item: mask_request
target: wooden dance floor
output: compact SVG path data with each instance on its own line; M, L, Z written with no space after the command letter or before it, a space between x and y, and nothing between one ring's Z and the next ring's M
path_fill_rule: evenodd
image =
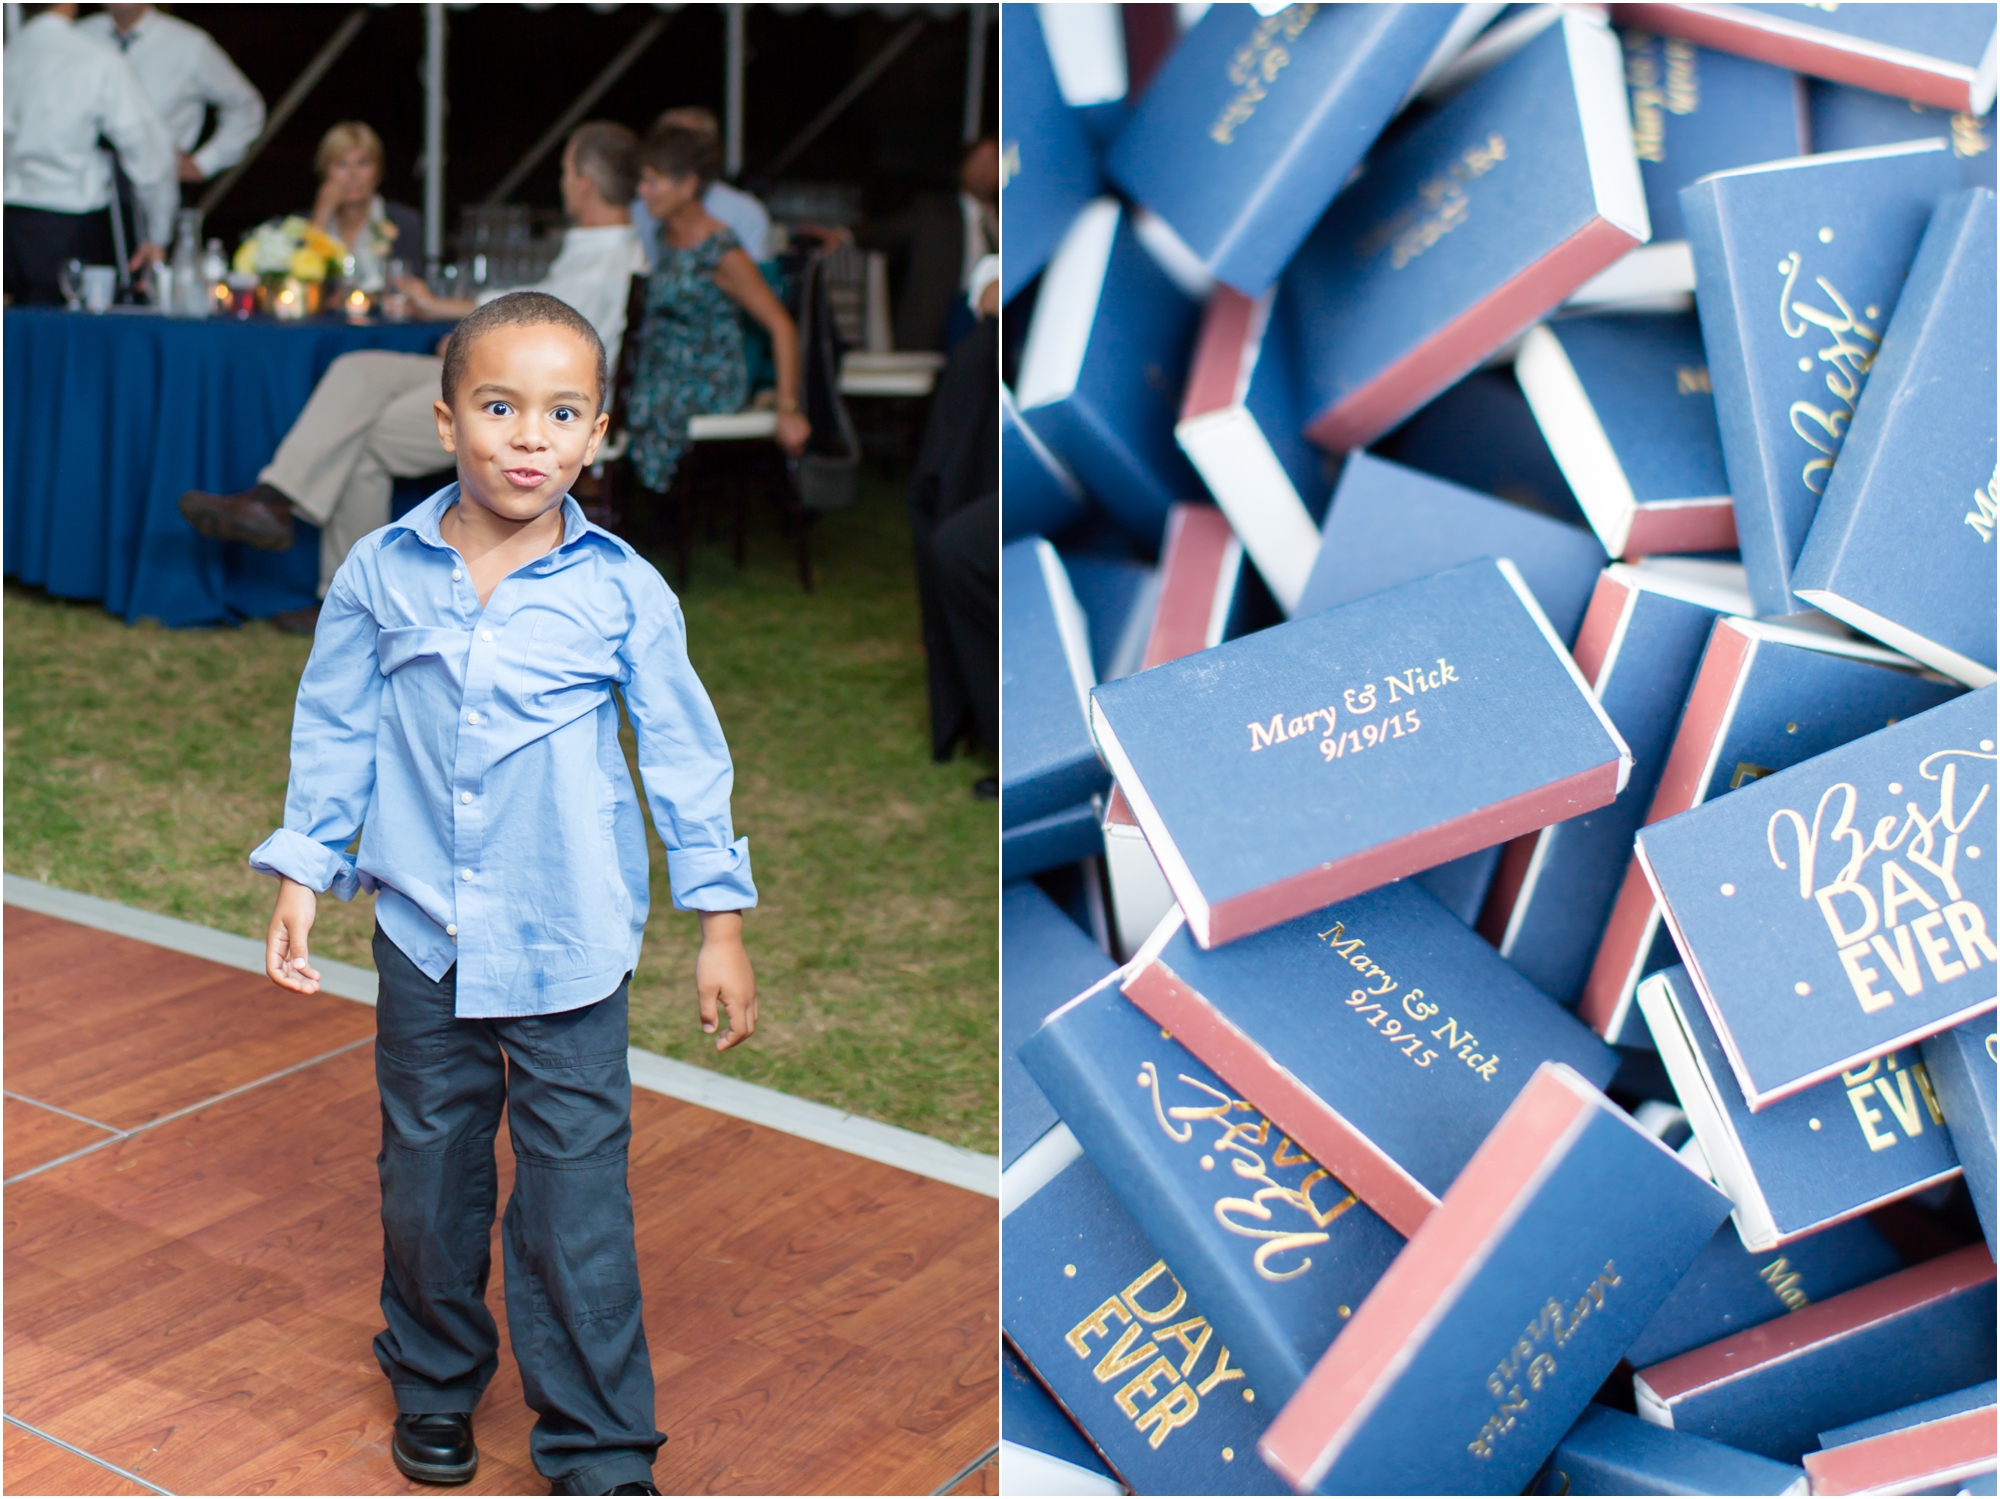
M9 906L5 913L5 1493L146 1494L104 1463L173 1494L373 1494L443 1492L403 1481L388 1457L394 1403L370 1351L381 1271L371 1009L345 998L285 996L256 975ZM660 1427L670 1434L654 1473L663 1493L992 1493L997 1424L997 1207L992 1199L663 1096L635 1090L631 1177ZM489 1299L502 1326L501 1368L474 1419L483 1461L469 1494L546 1494L527 1457L528 1413L506 1337L497 1240ZM512 1168L503 1128L499 1139L503 1202Z

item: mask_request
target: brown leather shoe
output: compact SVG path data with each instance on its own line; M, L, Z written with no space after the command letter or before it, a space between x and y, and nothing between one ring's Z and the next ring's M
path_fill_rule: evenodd
M287 551L294 543L294 528L289 501L280 491L261 483L248 490L234 494L218 495L191 490L180 496L179 509L186 520L198 533L218 540L240 542L262 550Z
M314 636L321 608L318 603L307 608L277 612L271 618L272 623L283 632L309 637Z

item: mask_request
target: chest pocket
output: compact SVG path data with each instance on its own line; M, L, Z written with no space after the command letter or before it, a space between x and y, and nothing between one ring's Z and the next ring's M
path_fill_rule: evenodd
M416 662L445 672L453 681L462 683L464 664L471 637L467 631L429 626L405 626L381 629L377 636L378 666L384 676L390 676Z

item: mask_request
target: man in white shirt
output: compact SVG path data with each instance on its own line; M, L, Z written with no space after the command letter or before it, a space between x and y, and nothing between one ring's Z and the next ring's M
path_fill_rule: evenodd
M266 111L261 95L206 32L149 4L112 4L78 24L83 33L125 55L177 152L177 175L182 182L199 183L236 164L263 129ZM208 105L217 110L217 125L209 140L198 148Z
M434 404L439 398L443 360L434 356L365 351L335 359L254 488L228 496L189 491L179 499L182 515L203 535L281 551L292 546L294 514L321 527L320 595L357 539L388 523L393 480L445 469L450 462L438 439ZM626 207L637 183L637 138L623 125L592 121L574 131L563 153L562 189L565 208L573 224L545 278L531 288L557 297L588 318L604 342L610 368L616 369L632 276L645 274L644 257ZM399 285L422 317L440 320L464 317L478 305L474 300L437 298L419 281L409 278ZM276 616L281 627L310 634L317 607ZM481 300L506 294L495 289Z
M59 271L69 258L100 264L110 261L112 244L107 209L112 200L112 162L98 146L100 136L111 143L136 195L142 218L141 240L128 265L134 271L161 257L179 204L173 151L165 130L128 63L85 36L75 24L76 4L55 4L31 19L5 49L0 114L4 121L4 288L14 303L52 303L59 300Z
M757 197L718 179L705 190L702 201L704 209L728 227L735 235L752 261L761 264L771 259L771 222L769 212ZM712 142L720 142L719 124L713 112L705 108L688 106L666 110L655 120L653 129L668 124L704 135ZM661 228L647 211L643 200L635 196L631 206L632 223L639 229L649 272L657 261Z

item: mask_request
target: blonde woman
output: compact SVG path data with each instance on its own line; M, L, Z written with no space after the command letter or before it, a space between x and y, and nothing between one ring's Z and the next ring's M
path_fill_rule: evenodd
M334 124L322 138L314 159L321 183L309 218L312 224L334 238L359 262L372 261L378 268L393 256L414 264L422 259L422 219L417 209L384 200L379 191L386 156L380 136L366 123L351 121Z

